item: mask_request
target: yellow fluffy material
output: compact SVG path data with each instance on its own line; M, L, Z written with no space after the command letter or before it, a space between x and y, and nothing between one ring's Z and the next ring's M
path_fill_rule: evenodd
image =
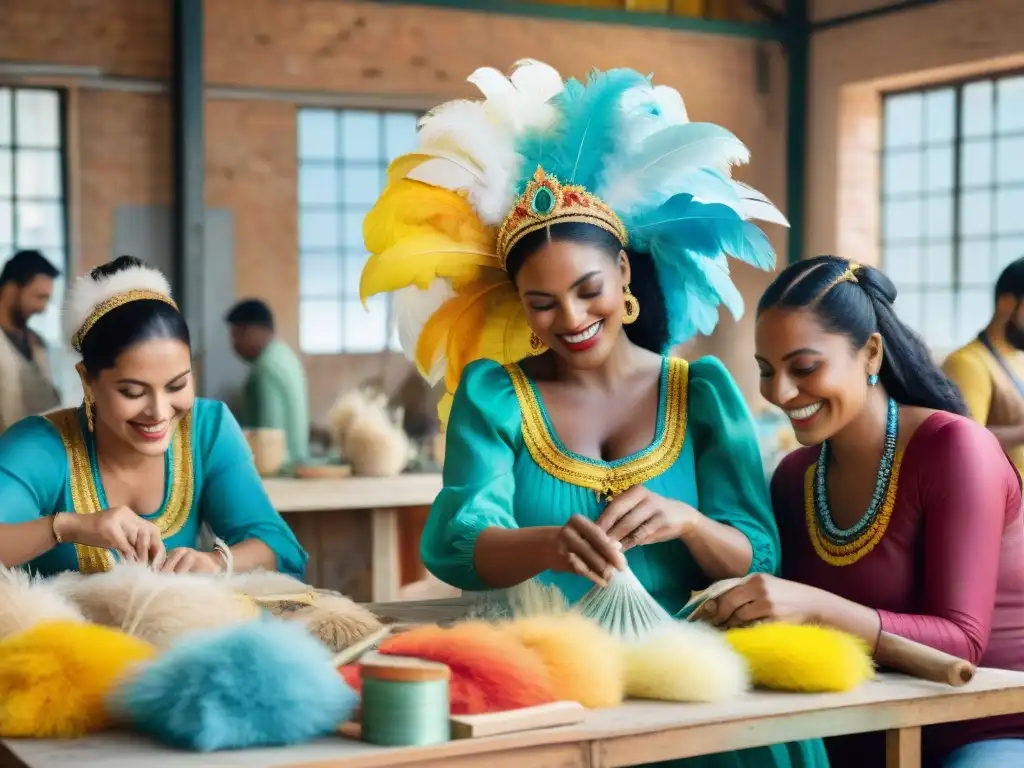
M153 644L160 650L166 650L177 640L193 632L246 622L259 616L251 601L241 600L229 581L217 576L187 573L183 574L154 572L143 564L118 564L111 571L61 583L61 589L91 622L117 628Z
M873 677L874 669L869 650L864 642L849 634L832 628L810 625L794 625L782 623L765 623L751 627L732 629L725 633L727 641L749 664L755 685L771 689L799 692L841 692L851 690Z
M116 630L78 621L48 621L0 642L0 736L7 738L72 738L102 729L111 723L105 701L108 693L134 665L154 658L158 653L152 645Z
M720 632L709 627L679 622L655 631L643 639L622 645L626 668L626 694L632 698L685 702L718 702L737 697L749 689L750 677L746 662L730 646Z
M621 703L624 697L624 666L618 642L591 620L577 614L567 612L555 615L526 617L503 623L501 627L542 658L550 673L556 696L561 700L576 701L590 709L613 707Z

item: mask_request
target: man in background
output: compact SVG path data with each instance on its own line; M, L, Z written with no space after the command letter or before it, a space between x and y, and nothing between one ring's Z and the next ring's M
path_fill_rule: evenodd
M60 273L38 250L22 250L12 256L0 272L0 383L0 431L5 430L15 422L27 416L46 412L60 405L59 394L54 386L45 343L40 336L28 328L28 319L47 310L54 288L54 280Z
M301 360L285 343L275 336L273 313L263 301L250 299L236 304L225 317L230 327L232 344L236 354L250 365L248 378L245 386L243 411L239 418L244 429L274 428L284 430L288 454L286 462L291 465L301 463L308 457L310 428L307 379Z
M961 390L972 418L989 429L998 439L1019 470L1024 471L1024 257L1009 264L999 276L995 286L995 309L990 322L977 338L949 355L942 367Z

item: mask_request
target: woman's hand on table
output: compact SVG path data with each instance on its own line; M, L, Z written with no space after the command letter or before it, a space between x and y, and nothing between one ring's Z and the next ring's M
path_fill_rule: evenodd
M716 599L713 611L707 609L712 623L723 628L731 628L766 621L775 621L796 624L802 624L815 621L818 614L817 605L822 592L812 587L766 574L758 573L750 576Z
M170 551L160 570L164 572L185 573L219 573L223 572L224 558L216 552L204 552L185 547L179 547Z
M595 522L581 515L573 515L563 527L555 529L548 561L550 570L575 573L586 578L601 586L606 586L614 571L624 569L626 564L619 543L611 539Z
M642 485L637 485L612 499L596 522L598 526L614 541L620 542L624 551L638 545L656 543L681 538L687 534L700 518L700 513L685 503L668 499L652 492Z
M89 546L116 550L125 561L152 564L157 567L163 563L166 551L158 526L136 514L133 510L124 506L112 508L93 514L59 513L54 521L54 532L64 541Z

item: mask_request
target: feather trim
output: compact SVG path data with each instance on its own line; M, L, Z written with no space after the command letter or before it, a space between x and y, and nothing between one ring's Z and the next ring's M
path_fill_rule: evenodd
M76 278L68 294L64 316L65 334L69 340L86 322L98 306L116 296L134 290L145 290L171 297L171 289L166 277L159 271L150 267L140 266L125 269L111 275L95 278L88 274Z

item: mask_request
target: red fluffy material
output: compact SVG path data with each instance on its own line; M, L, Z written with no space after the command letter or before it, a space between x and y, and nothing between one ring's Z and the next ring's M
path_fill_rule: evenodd
M450 696L450 713L458 715L504 711L553 702L556 695L547 667L539 655L524 646L514 637L485 622L467 622L448 628L433 626L420 627L388 638L377 650L381 654L415 657L447 665L451 669ZM347 684L356 690L362 690L358 665L352 665L338 669Z

